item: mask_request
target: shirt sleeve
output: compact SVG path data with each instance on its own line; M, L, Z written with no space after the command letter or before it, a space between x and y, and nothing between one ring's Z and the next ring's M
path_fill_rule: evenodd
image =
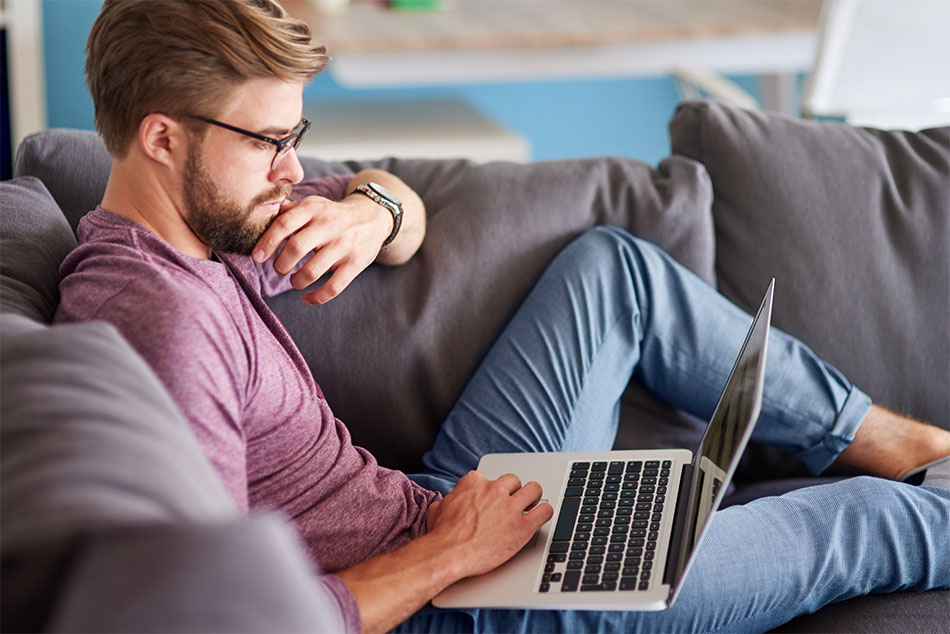
M304 181L295 186L289 198L293 201L298 201L309 196L319 196L334 201L340 201L345 197L347 186L354 174L335 174L330 176ZM273 262L282 249L278 249L272 257L260 264L253 263L257 269L261 284L261 292L264 297L269 297L292 289L289 276L304 265L309 258L302 260L288 275L280 275L275 271Z
M356 601L349 589L337 575L324 575L319 581L323 591L335 600L339 608L342 618L345 632L359 633L361 629L361 618Z

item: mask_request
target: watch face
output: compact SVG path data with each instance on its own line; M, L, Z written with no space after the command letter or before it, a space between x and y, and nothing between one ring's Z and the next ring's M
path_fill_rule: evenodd
M380 185L374 182L370 182L366 185L380 196L390 201L396 205L401 205L401 202L398 197L397 197L389 191Z

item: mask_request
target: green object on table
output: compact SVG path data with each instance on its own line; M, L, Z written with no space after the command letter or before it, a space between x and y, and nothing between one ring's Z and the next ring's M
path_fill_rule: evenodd
M397 10L416 11L437 10L442 7L442 0L389 0L389 7Z

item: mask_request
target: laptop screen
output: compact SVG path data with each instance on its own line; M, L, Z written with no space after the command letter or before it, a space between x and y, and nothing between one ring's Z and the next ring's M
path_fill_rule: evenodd
M758 414L761 385L757 386L757 375L764 366L762 362L766 344L756 332L752 331L739 358L701 443L696 462L699 474L697 516L694 539L698 536L720 492L721 486L733 463L737 461L744 449L746 436ZM764 328L760 321L757 328Z
M684 548L681 555L684 559L695 551L709 517L718 506L725 494L721 484L730 480L748 441L760 411L761 405L774 284L772 280L745 341L695 456L693 466L693 484L688 509L693 518L686 529L685 544L691 544L692 548ZM680 579L690 562L681 560Z

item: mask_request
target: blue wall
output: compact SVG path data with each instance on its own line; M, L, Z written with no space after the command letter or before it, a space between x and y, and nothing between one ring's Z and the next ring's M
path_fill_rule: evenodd
M458 97L464 99L494 120L528 138L535 160L615 154L629 156L654 164L669 154L667 123L678 100L673 81L666 79L555 81L458 85L436 87L375 90L350 90L337 84L329 73L323 73L304 93L306 101L329 101ZM85 40L101 4L101 0L43 0L43 9L49 126L93 129L93 107L84 83ZM735 78L750 92L756 92L755 77Z

